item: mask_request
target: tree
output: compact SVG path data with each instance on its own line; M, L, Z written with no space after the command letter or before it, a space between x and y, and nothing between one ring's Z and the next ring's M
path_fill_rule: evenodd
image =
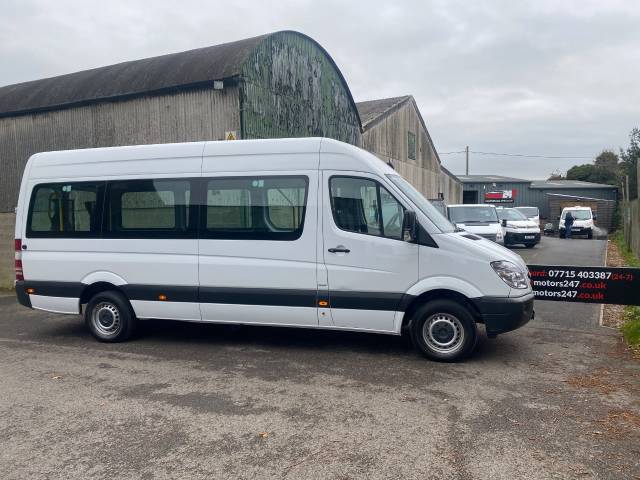
M634 128L629 135L630 139L630 143L626 150L620 150L621 164L620 172L623 176L628 175L629 177L629 198L632 199L638 198L638 162L640 158L640 129Z
M617 173L619 168L619 157L613 152L609 150L603 150L596 158L594 162L596 166L601 167L612 172Z
M569 180L575 180L596 183L618 185L619 179L616 171L613 171L600 165L592 164L585 164L581 165L577 165L570 168L567 172L566 179Z

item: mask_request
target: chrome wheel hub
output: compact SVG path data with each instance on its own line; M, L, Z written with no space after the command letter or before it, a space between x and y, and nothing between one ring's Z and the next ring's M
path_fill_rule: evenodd
M426 344L433 350L439 353L450 354L455 352L462 347L464 340L464 329L460 321L454 316L448 313L439 313L431 316L426 320L423 326L423 338Z
M122 325L120 314L118 309L114 304L107 302L100 302L93 309L91 317L92 323L95 329L103 336L112 336L120 332Z

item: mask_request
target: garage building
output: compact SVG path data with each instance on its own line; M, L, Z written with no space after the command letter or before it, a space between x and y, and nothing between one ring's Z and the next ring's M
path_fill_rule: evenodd
M464 203L496 203L506 206L535 206L539 208L541 218L553 222L557 222L556 218L560 213L562 207L572 205L580 205L591 206L594 211L598 211L599 217L596 223L602 228L609 230L614 227L614 213L618 198L618 188L613 185L601 184L571 180L529 180L493 175L469 175L457 177L463 182L464 190ZM495 194L506 192L501 200L497 200Z

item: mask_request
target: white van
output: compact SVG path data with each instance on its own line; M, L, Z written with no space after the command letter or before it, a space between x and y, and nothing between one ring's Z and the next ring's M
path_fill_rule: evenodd
M535 207L527 206L520 206L514 208L519 211L525 215L528 219L534 221L539 227L540 223L540 219L539 208L534 206Z
M309 138L173 144L64 151L36 154L27 162L21 186L16 221L16 293L21 304L37 309L68 314L83 313L88 328L99 341L114 342L130 338L138 321L153 318L190 321L364 331L398 335L408 330L420 352L433 359L449 361L462 358L472 350L477 339L475 322L484 323L489 337L518 328L533 317L533 296L526 267L520 257L497 245L456 229L421 194L378 158L358 148L331 139Z
M495 206L487 204L461 204L457 205L449 205L447 208L449 220L459 228L498 243L503 243L503 233Z
M596 217L592 212L591 207L577 206L572 207L564 207L559 218L559 238L565 238L566 234L565 219L568 212L571 212L574 220L571 230L571 235L586 235L589 239L593 238L594 221Z
M511 208L497 207L498 218L500 219L504 237L504 244L506 247L517 244L523 244L527 248L533 248L536 244L540 242L541 234L539 224L529 219L519 210L515 208Z

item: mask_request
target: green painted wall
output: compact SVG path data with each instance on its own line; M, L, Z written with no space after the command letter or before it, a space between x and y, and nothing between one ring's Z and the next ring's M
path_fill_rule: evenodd
M244 65L240 82L241 134L243 139L322 136L332 138L360 146L360 127L355 106L352 102L349 93L334 64L324 51L313 41L301 35L290 32L282 32L269 37L259 45Z

